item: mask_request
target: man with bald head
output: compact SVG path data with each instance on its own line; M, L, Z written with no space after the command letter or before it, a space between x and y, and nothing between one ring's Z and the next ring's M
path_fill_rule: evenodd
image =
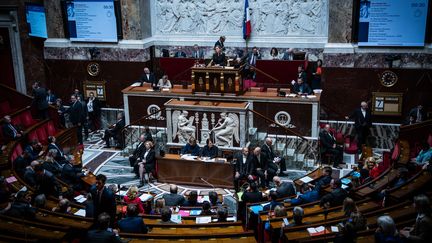
M260 147L256 147L253 152L254 166L255 170L254 171L254 175L260 178L260 187L264 188L269 186L269 180L275 175L275 171L273 169L269 168L269 165L266 157L262 152Z
M171 184L170 187L170 192L169 194L165 194L164 193L163 198L165 201L165 205L168 206L179 206L184 204L185 199L182 195L176 194L178 193L178 189L177 185L173 184Z
M273 181L276 187L276 190L277 198L282 198L292 196L296 194L294 187L292 183L287 181L282 181L280 177L276 176L273 179Z
M157 84L156 79L153 73L150 72L149 68L146 67L142 70L144 70L144 74L140 77L141 85L141 86L145 83L149 83L153 86L156 86Z
M369 130L372 124L371 119L371 114L370 110L366 101L362 101L361 104L360 108L358 108L349 116L344 117L348 120L349 119L353 119L355 123L354 125L355 127L358 141L358 145L359 151L361 154L362 145L366 143L366 139L369 133Z
M342 146L338 145L337 146L336 140L334 136L330 130L330 125L326 124L323 129L320 133L319 138L320 136L320 149L321 154L328 153L332 154L333 163L333 167L337 168L342 161L343 157L343 150Z
M253 162L254 156L249 153L249 149L246 147L244 147L241 154L237 154L234 159L236 160L235 169L234 182L235 190L237 191L239 190L239 186L238 184L241 179L246 179L250 182L253 181L253 175L252 175L254 168L254 160Z
M278 156L277 152L274 151L272 146L273 142L273 140L269 137L265 138L265 142L261 147L261 151L264 156L265 156L269 167L272 171L271 172L276 175L278 170L279 170L279 176L286 176L285 172L283 171L286 171L286 166L285 159L282 157ZM268 179L272 181L272 178Z

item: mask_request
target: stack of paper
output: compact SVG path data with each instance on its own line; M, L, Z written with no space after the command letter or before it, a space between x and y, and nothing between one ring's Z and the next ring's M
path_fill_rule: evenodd
M205 201L210 201L209 198L209 196L198 196L198 200L197 198L198 203L203 203Z
M149 200L153 198L153 196L151 194L145 193L143 194L139 197L142 202L148 201Z
M17 181L17 180L14 176L10 176L12 177L9 177L5 179L7 183L11 184Z
M79 209L78 211L74 213L74 215L84 217L86 216L86 211L83 209Z
M171 221L178 224L181 224L181 215L179 214L174 214L172 215L171 216Z
M300 181L302 181L304 183L308 183L314 180L310 177L308 176L306 176L300 179Z
M196 217L196 224L201 224L210 223L211 221L211 216L207 216L205 217Z
M80 196L76 196L74 199L79 203L82 203L86 201L86 197L82 196L84 195L78 195Z
M126 195L128 191L126 190L121 190L117 192L116 195L121 196L125 196Z
M308 233L312 236L320 235L323 234L328 233L324 226L318 226L320 227L312 228L314 227L308 228L307 229Z
M339 232L339 228L336 226L331 226L331 231L334 232Z

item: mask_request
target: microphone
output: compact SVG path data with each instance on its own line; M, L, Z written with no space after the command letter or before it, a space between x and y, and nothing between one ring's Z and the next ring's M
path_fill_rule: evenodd
M208 185L210 185L213 189L215 192L215 188L214 185L208 182L208 181L201 177L199 177L199 179Z

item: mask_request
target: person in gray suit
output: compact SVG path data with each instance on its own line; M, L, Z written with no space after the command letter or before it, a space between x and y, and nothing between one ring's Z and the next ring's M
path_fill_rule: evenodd
M196 43L193 47L193 51L191 57L191 58L200 59L204 59L204 51L201 49L200 48Z
M164 193L163 198L165 201L165 205L168 206L178 206L183 204L185 200L185 198L181 195L177 194L178 190L178 189L177 185L173 184L171 184L170 187L170 194L165 194Z

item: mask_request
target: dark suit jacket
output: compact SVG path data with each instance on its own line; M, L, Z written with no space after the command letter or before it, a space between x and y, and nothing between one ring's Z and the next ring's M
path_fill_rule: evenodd
M33 187L36 185L36 181L35 174L34 170L28 167L27 167L24 172L23 179L27 184Z
M133 152L132 157L137 158L141 158L143 155L145 151L145 142L140 143L142 144L138 144L136 148Z
M14 140L19 132L19 131L14 125L10 123L11 124L7 123L9 124L4 124L2 128L3 134L4 137L6 141ZM11 127L15 128L16 132L15 133Z
M102 196L99 198L98 192L96 187L95 185L91 188L90 192L92 196L93 200L94 208L94 216L97 217L100 213L104 212L108 213L111 217L111 223L112 221L113 223L116 212L116 206L115 195L108 188L104 187L102 192Z
M418 119L417 115L418 111L418 108L416 107L412 109L411 109L409 113L409 116L413 116L417 118ZM425 110L424 107L421 111L420 109L421 119L423 121L427 119L427 115Z
M278 196L278 198L281 198L290 196L295 195L295 190L293 184L289 182L282 182L280 186L277 188L276 192Z
M110 232L106 230L100 230L96 229L98 230L92 230L88 231L86 239L86 242L99 243L113 243L122 242L119 237L118 237L112 232Z
M29 166L31 162L30 159L26 159L21 155L15 159L13 163L14 169L20 176L23 176L27 166Z
M79 182L79 178L83 175L80 168L75 168L72 164L68 162L62 167L61 174L61 180L68 184L73 185Z
M254 52L250 52L249 54L248 52L247 62L247 66L256 66L256 65L257 60L260 60L261 59L261 55L257 53L255 56L255 63L253 64L251 64L253 53Z
M268 146L265 144L264 143L261 147L261 156L262 154L264 159L265 157L267 164L273 163L273 161L275 157L275 155L273 151L273 148Z
M213 65L216 65L225 66L226 64L225 54L224 53L220 53L220 55L217 55L217 53L214 53L212 57L213 63Z
M21 201L16 201L11 204L11 208L7 211L4 213L7 215L15 218L19 218L34 219L36 214L36 209L32 207L29 203Z
M34 98L33 103L37 108L39 110L43 110L48 108L48 103L46 98L47 94L46 89L42 87L40 87L36 89L33 89L33 94Z
M112 131L116 134L120 133L121 131L125 126L125 117L122 117L122 119L118 120L115 125L112 129Z
M30 155L30 159L31 161L36 160L37 160L39 156L39 152L34 150L33 147L31 145L27 145L24 150L28 152Z
M174 56L174 57L179 58L179 57L186 58L186 53L182 51L177 51Z
M264 171L268 169L269 165L267 158L267 157L268 156L263 153L260 154L260 159L259 161L256 155L253 155L253 157L254 171L255 171L259 168L261 168L263 172Z
M146 77L148 76L144 73L140 78L141 82L141 87L143 84L144 83L151 83L153 87L154 86L157 85L157 82L155 77L153 73L151 73L149 74L149 78Z
M247 192L243 193L242 198L241 198L243 202L248 203L252 203L264 201L264 198L262 197L262 193L258 191L259 192Z
M59 161L61 164L62 162L60 162L66 160L65 159L64 155L63 150L58 144L53 144L52 143L48 144L48 146L47 151L52 150L56 150L57 152L57 157L56 155L55 160Z
M320 140L321 152L323 153L327 151L329 149L333 148L333 146L336 142L333 136L332 136L325 130L324 130L319 134Z
M93 101L93 114L99 115L101 111L101 106L100 102L98 98L95 98ZM89 97L86 101L86 104L88 104L89 100ZM88 111L87 107L88 109L87 105L86 108L87 112L88 112Z
M407 238L411 241L416 242L427 242L427 239L431 239L432 235L432 218L429 216L424 216L418 219L417 219L409 238Z
M47 92L46 98L48 103L55 104L56 100L56 96L54 94L50 94L50 96Z
M199 59L203 59L204 58L204 54L203 50L200 49L197 51L194 50L192 53L191 58Z
M307 83L303 82L300 86L298 83L295 83L293 89L294 93L298 93L296 94L303 93L301 94L305 93L309 95L312 94L312 91L310 87Z
M330 194L332 195L330 203L331 207L339 206L343 204L344 199L348 196L348 194L344 189L340 188L335 188Z
M155 168L156 159L155 155L155 151L154 149L150 149L150 150L145 158L143 156L145 155L146 151L144 150L140 158L142 159L140 160L144 160L146 161L145 165L147 169L154 170Z
M244 165L243 162L243 155L241 154L239 154L235 157L237 161L235 166L235 170L237 173L238 171L240 175L250 175L253 173L254 169L254 158L252 154L249 154L246 159L246 163Z
M148 229L146 225L145 225L142 217L126 217L118 222L118 225L121 232L128 233L142 233L144 234L148 232Z
M216 40L214 47L219 46L220 46L222 50L225 50L224 43L219 40L217 42Z
M218 147L214 145L210 148L206 145L201 149L200 154L200 156L203 157L207 157L214 158L218 156Z
M362 113L361 108L357 108L349 117L350 119L354 119L355 125L354 125L356 129L363 128L367 128L371 126L372 125L371 118L371 113L370 109L366 109L366 116L364 117Z
M57 197L57 196L61 195L61 187L52 172L45 170L44 171L41 175L36 175L36 183L37 191L39 194L52 195Z
M69 113L69 119L71 123L75 126L79 123L83 122L82 121L83 111L81 102L77 101L75 103L71 104L69 108L66 111L65 109L65 113Z
M168 206L174 206L183 205L185 199L182 195L169 193L170 194L164 194L163 197L165 201L165 205Z

